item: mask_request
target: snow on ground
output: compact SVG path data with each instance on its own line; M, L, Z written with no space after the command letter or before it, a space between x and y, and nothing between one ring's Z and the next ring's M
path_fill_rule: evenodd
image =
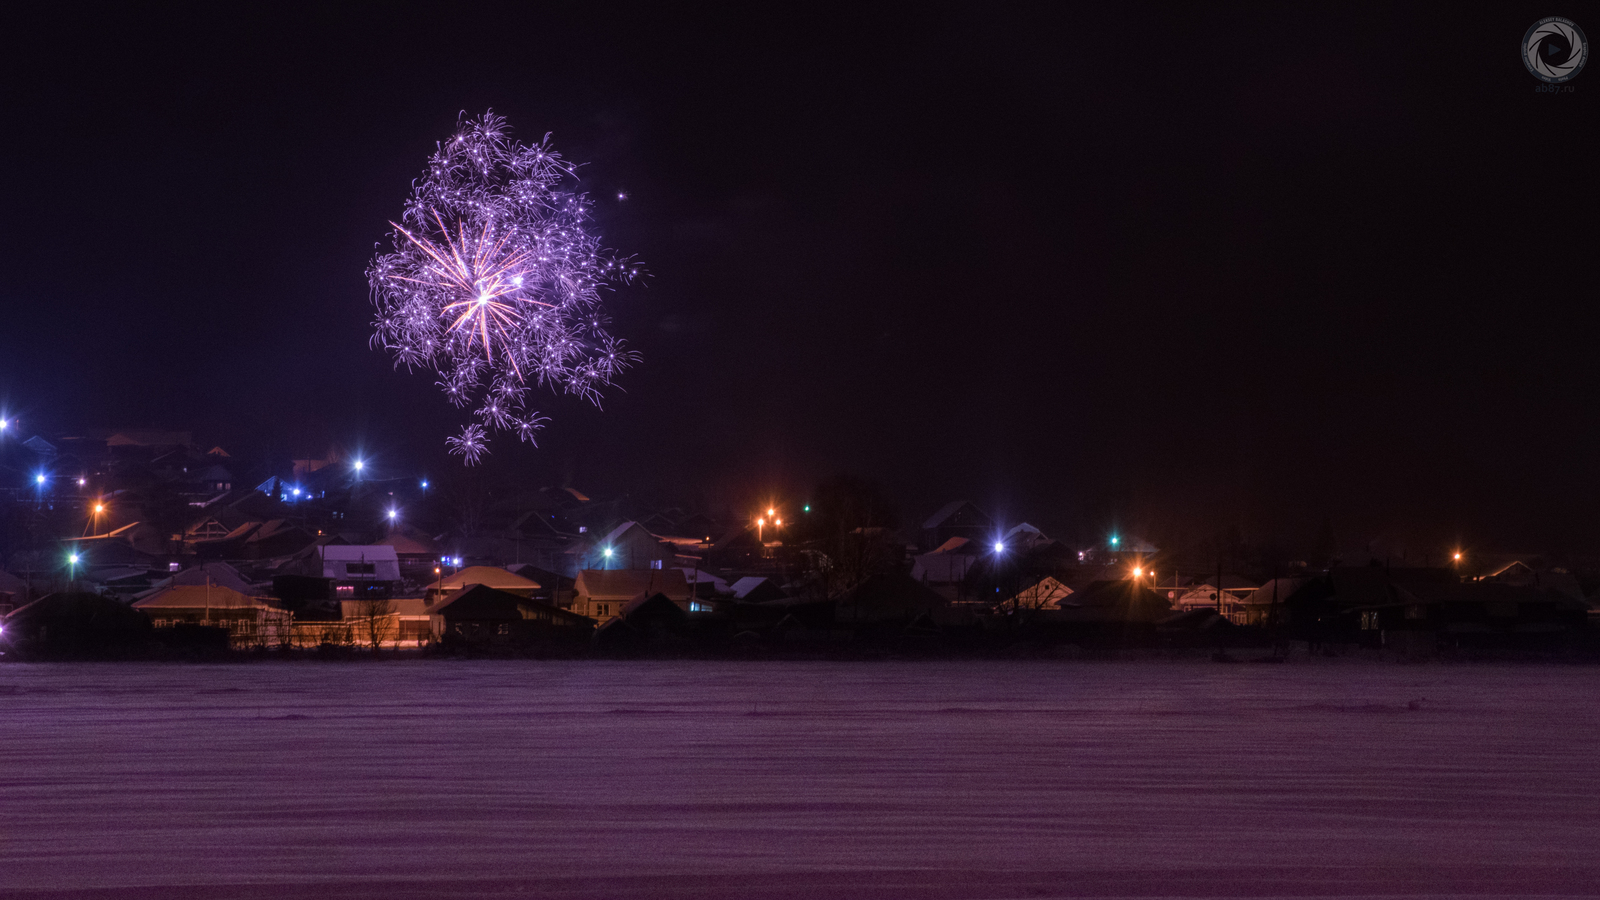
M829 663L396 661L367 663L0 665L0 892L9 896L363 897L531 896L610 897L895 897L1441 895L1600 895L1600 670L1585 667L1397 665L1328 661L1272 666L1159 663L975 662Z

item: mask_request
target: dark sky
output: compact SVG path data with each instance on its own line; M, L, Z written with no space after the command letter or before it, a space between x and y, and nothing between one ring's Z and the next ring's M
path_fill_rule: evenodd
M1110 527L1192 536L1237 524L1249 539L1310 543L1326 517L1340 539L1583 550L1600 537L1600 365L1593 334L1598 69L1578 75L1569 94L1539 94L1518 53L1526 29L1556 12L1600 34L1600 8L1511 3L1490 12L1451 5L1407 12L1198 11L1187 5L1028 15L976 6L864 18L865 5L758 15L738 8L700 15L681 3L641 13L535 5L240 12L222 3L180 13L43 11L10 23L4 62L0 392L8 409L58 428L151 424L193 428L231 446L302 452L342 441L395 470L443 467L442 442L459 420L425 376L399 373L367 345L372 315L363 270L435 143L452 133L458 113L495 109L527 140L551 131L557 148L579 162L609 244L646 260L652 280L613 297L615 328L645 355L600 412L561 400L538 454L496 444L497 464L593 490L735 506L767 493L790 497L837 470L879 479L915 520L947 498L970 497L1003 518L1085 536Z

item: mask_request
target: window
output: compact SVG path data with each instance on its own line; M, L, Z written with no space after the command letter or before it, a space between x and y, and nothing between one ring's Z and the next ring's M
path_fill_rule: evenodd
M177 572L181 570L181 563L175 561L173 562L169 562L168 567L168 572Z
M1379 615L1377 611L1369 611L1360 613L1360 626L1362 630L1380 630Z
M362 575L374 575L376 570L375 563L367 562L346 562L346 573L351 576Z
M663 561L659 559L654 559L656 560L651 560L651 568L655 570L661 570L663 567Z

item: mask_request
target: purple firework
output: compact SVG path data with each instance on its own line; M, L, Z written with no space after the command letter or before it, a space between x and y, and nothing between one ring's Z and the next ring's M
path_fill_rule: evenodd
M531 146L510 140L505 120L489 112L476 122L463 117L459 131L431 156L426 174L416 183L399 223L391 222L393 251L377 254L367 272L377 314L373 343L393 352L397 365L436 371L440 386L455 406L475 408L476 420L446 443L470 465L485 453L491 431L511 431L531 444L548 419L526 405L531 384L581 396L599 405L602 389L638 358L608 332L599 294L615 283L628 283L641 274L638 262L604 249L593 231L588 196L560 189L576 170L549 147L549 137Z

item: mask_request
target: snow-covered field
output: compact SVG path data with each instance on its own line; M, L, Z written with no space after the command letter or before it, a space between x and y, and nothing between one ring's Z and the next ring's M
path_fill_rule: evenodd
M1589 667L1398 665L1312 660L1280 666L1088 662L812 663L416 661L332 664L0 665L0 895L170 897L908 897L1444 895L1600 895L1600 670Z

